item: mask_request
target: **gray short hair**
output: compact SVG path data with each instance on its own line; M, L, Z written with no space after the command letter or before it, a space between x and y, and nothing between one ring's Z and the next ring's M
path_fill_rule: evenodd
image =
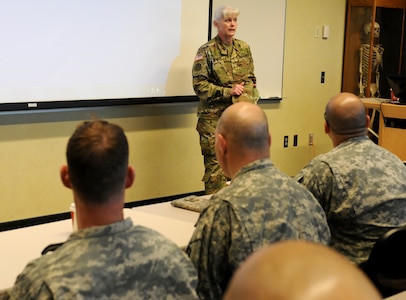
M216 10L213 15L213 20L216 21L220 21L220 20L229 16L239 16L240 12L237 8L234 8L227 5L225 5L216 9Z

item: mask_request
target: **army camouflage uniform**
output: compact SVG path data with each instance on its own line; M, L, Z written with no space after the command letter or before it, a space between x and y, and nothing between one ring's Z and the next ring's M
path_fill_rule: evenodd
M314 197L302 186L276 168L270 159L261 159L244 166L236 175L229 186L224 188L213 196L211 202L207 208L203 209L197 222L195 230L186 250L197 270L199 281L197 288L200 299L221 299L231 277L240 264L252 253L265 245L282 240L295 239L303 239L328 245L330 238L330 234L326 218L322 208Z
M197 295L195 290L197 283L196 271L188 258L177 245L153 230L140 226L133 226L132 220L128 218L122 221L106 226L93 227L74 232L62 246L54 252L43 256L29 263L24 270L17 278L15 285L10 291L10 299L160 299L197 299Z
M367 259L376 240L390 229L406 225L406 168L400 160L395 155L373 143L367 136L363 136L350 139L340 144L329 152L316 157L296 175L296 179L312 192L321 204L326 213L332 236L332 246L356 264L360 264Z
M219 118L224 110L234 102L245 101L256 103L259 99L259 93L255 86L256 82L256 78L254 74L254 66L251 51L248 44L238 39L233 39L233 44L230 48L232 53L229 53L228 48L222 43L220 38L217 36L199 48L193 66L193 87L199 99L199 104L197 113L198 121L196 128L200 136L200 142L202 153L204 157L205 174L202 180L205 182L205 189L207 194L211 194L216 192L225 186L227 179L224 175L215 157L214 143L215 139L214 132ZM232 97L230 93L233 86L244 81L244 93L238 97Z

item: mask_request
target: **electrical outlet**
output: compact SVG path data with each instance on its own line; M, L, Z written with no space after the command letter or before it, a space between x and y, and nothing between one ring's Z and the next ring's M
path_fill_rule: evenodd
M323 71L321 72L320 81L321 83L325 83L325 72Z
M293 145L295 148L298 144L298 135L296 135L298 134L294 135L293 140Z
M314 145L314 134L310 133L309 136L309 140L308 144L311 146L312 145Z
M284 136L284 142L283 146L284 148L288 147L288 136Z

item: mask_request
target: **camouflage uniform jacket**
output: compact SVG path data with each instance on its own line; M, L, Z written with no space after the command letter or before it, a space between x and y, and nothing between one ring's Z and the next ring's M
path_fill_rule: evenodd
M160 234L150 229L140 226L133 226L132 220L128 218L122 221L105 226L92 227L74 232L60 248L53 252L30 262L18 277L15 284L10 293L10 299L159 299L197 299L196 291L197 279L196 272L191 262L182 250L175 244Z
M234 102L239 101L247 101L255 103L259 100L259 93L255 86L256 82L256 78L254 74L254 66L251 51L248 44L235 38L233 42L231 55L229 55L226 46L222 43L220 38L217 36L200 47L195 58L192 71L193 79L193 87L200 100L197 115L200 117L211 119L218 119L226 108ZM233 85L244 82L245 92L240 96L233 99L230 93Z
M314 158L295 178L311 191L321 204L326 213L332 236L332 246L358 265L367 259L374 243L383 234L395 227L406 225L406 169L402 162L393 154L373 143L367 136L348 139L330 151Z
M198 292L200 299L220 299L225 290L232 275L241 263L253 252L265 245L277 241L291 239L301 239L328 244L330 238L330 234L326 218L322 208L314 197L301 185L275 168L270 159L261 159L244 166L233 179L230 186L224 188L212 196L212 203L206 208L202 210L193 235L186 250L197 270L199 279Z

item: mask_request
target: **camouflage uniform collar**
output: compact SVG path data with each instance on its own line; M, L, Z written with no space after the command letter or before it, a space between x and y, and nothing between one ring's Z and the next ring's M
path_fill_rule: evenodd
M349 138L338 145L337 147L344 146L351 143L365 141L370 141L369 137L365 135L361 135L363 136L358 136Z
M95 226L73 232L68 239L68 241L72 239L85 238L89 238L106 235L110 235L127 230L133 226L133 223L130 217L125 219L108 225L100 226Z
M219 35L216 35L214 39L216 40L216 43L220 45L224 48L226 47L224 43L222 41ZM235 38L233 38L233 46L234 44Z
M233 180L238 177L241 176L246 173L251 171L256 170L272 167L274 166L273 163L270 158L266 158L262 159L259 159L248 164L242 167L237 173L233 179Z
M219 36L220 35L216 35L215 39L218 47L222 55L227 55L228 53L227 46L224 44ZM237 43L238 40L234 38L233 39L232 48L234 48L239 49L240 47L239 43Z

